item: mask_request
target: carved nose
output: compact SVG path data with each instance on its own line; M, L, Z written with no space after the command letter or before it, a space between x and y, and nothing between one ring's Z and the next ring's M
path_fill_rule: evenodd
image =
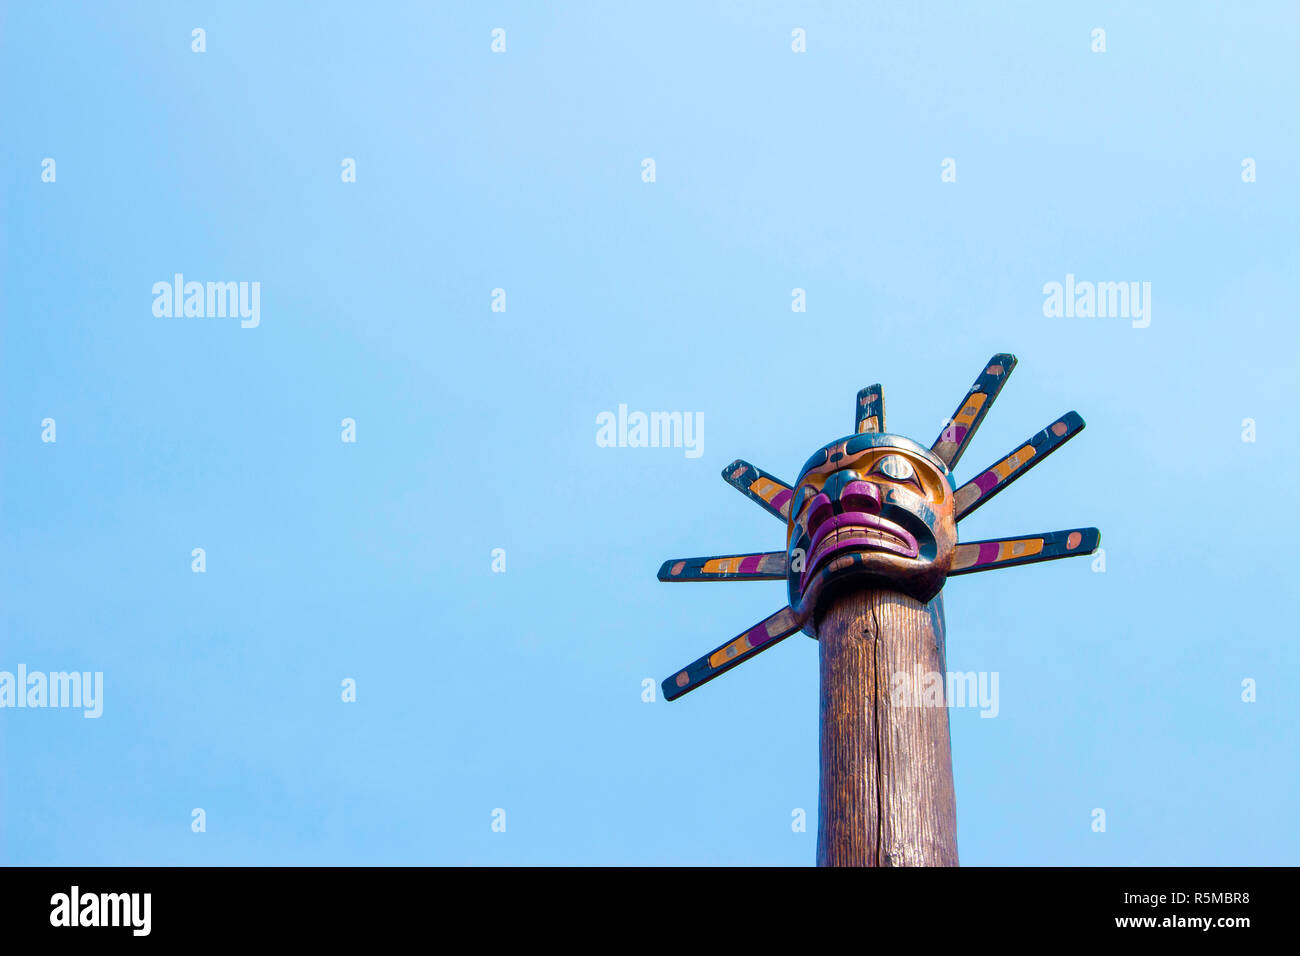
M833 474L827 481L823 490L833 503L835 513L842 513L848 511L856 511L871 514L879 514L882 502L880 491L873 483L864 481L855 473L850 470Z
M846 483L839 495L839 512L859 512L874 515L879 514L882 504L882 497L879 489L875 484L860 480L854 480Z
M835 474L827 482L823 491L814 498L810 506L807 524L809 533L815 533L819 526L834 515L846 512L858 512L875 515L880 513L882 502L881 494L876 485L846 474Z

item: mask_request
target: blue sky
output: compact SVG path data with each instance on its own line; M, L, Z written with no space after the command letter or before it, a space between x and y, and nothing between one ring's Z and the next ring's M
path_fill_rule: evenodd
M103 716L66 709L0 709L0 861L16 864L812 864L817 796L817 646L800 635L679 701L644 703L641 691L781 606L782 583L669 588L654 579L664 558L783 548L781 527L721 481L720 468L740 456L790 481L813 449L850 431L856 389L883 382L890 429L928 444L991 353L1013 351L1021 362L957 471L963 481L1070 408L1089 422L1078 439L961 526L964 539L1093 525L1102 529L1105 573L1080 559L954 579L945 590L949 669L999 674L999 716L950 711L961 860L967 864L1281 864L1297 859L1297 674L1294 510L1298 160L1293 61L1300 16L1290 5L910 5L709 4L169 5L4 4L0 41L3 258L0 267L0 670L103 672ZM154 316L152 286L178 272L193 280L260 282L260 321ZM598 447L595 418L619 406L701 414L704 450ZM1151 321L1044 316L1044 284L1076 280L1150 282Z

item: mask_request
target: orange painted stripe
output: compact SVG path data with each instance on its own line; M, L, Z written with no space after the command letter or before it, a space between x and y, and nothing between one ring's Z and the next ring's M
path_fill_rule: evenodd
M999 562L1012 559L1036 555L1042 551L1043 545L1043 538L1033 538L1029 539L1019 539L1001 542L996 560Z
M750 489L766 501L773 499L784 487L766 478L759 478L751 484Z
M1026 444L990 469L996 472L1001 480L1006 480L1010 475L1021 467L1035 455L1035 450L1032 445Z
M708 662L712 668L716 668L728 661L738 657L752 648L747 635L743 635L723 646L710 657Z
M987 399L987 394L980 392L971 396L969 400L963 407L954 420L955 424L967 426L972 422Z

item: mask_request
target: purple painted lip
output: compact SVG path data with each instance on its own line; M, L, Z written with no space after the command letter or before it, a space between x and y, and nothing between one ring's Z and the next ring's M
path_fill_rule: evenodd
M861 512L849 512L834 516L818 527L811 540L808 561L801 577L800 590L804 589L813 573L834 556L845 551L882 551L912 558L919 557L919 548L913 535L896 523ZM823 548L824 541L835 532L840 532L830 546Z

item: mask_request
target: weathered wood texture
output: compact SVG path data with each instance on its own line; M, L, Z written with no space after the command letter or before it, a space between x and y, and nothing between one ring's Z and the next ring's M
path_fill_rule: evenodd
M891 590L857 590L836 597L821 615L818 630L820 649L820 782L817 862L819 866L957 866L955 802L946 701L937 707L917 699L926 674L946 675L942 594L925 604ZM941 698L945 681L939 677ZM908 675L904 686L898 675Z

